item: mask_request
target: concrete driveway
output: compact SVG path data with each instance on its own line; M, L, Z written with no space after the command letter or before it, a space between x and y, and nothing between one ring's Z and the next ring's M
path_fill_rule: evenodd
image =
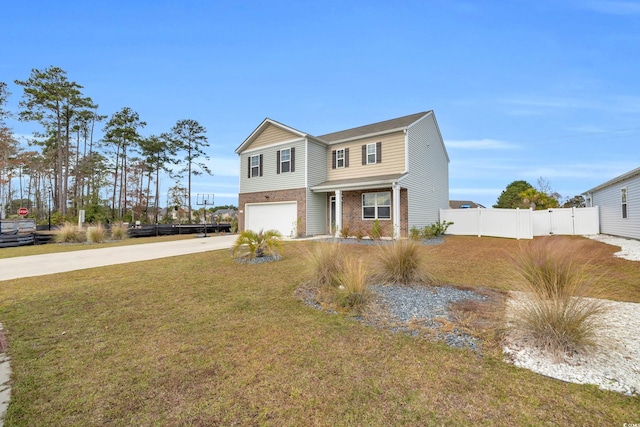
M97 249L90 249L59 253L0 259L0 281L26 277L37 276L76 270L99 267L108 265L128 263L175 256L230 248L236 240L237 235L220 235L207 237L195 237L176 241L131 245Z

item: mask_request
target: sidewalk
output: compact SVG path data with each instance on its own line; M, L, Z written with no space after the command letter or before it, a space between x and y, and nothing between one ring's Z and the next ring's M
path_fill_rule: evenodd
M232 246L237 237L235 234L210 237L194 237L189 239L166 242L131 245L97 249L90 249L59 253L0 259L0 281L72 271L109 265L135 262L229 248Z

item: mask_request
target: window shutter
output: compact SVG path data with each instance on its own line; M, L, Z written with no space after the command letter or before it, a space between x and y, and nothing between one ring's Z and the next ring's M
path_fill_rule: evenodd
M332 150L332 169L336 169L336 150Z
M345 168L348 167L349 167L349 148L345 148L344 151L344 158L345 158L344 162Z
M248 156L248 178L251 178L251 156Z
M376 163L381 163L382 156L381 155L381 142L377 142L376 145Z
M277 153L277 174L280 174L280 150L278 150Z
M259 163L259 176L263 176L263 154L260 154Z
M295 147L291 147L290 152L290 172L295 172Z
M367 163L367 147L365 143L363 146L362 144L362 165L366 165Z

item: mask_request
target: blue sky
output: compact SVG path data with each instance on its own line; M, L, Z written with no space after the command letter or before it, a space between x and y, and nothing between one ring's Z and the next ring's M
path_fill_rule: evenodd
M0 76L12 92L9 107L15 110L23 92L12 81L28 79L32 68L60 67L100 106L99 113L110 115L126 106L134 109L147 124L143 135L167 131L180 119L194 119L207 128L213 177L196 177L193 186L193 193L216 193L216 204L237 204L239 165L234 150L266 116L312 135L319 135L427 110L434 110L450 157L450 199L472 200L490 207L508 183L521 178L534 185L543 176L564 197L573 196L640 165L640 1L595 0L363 1L64 1L4 1L2 8ZM35 125L10 121L16 135L29 135ZM172 184L166 177L161 184L165 189Z

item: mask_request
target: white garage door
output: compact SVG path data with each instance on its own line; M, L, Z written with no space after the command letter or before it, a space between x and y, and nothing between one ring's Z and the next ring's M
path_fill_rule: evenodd
M293 202L271 203L245 204L245 229L257 232L261 230L277 230L284 236L291 236L296 227L297 221L297 205L295 201Z

